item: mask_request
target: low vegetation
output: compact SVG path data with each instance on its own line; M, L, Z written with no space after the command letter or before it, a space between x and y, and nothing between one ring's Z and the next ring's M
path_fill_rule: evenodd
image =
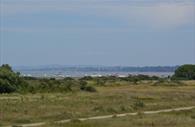
M56 124L46 125L43 127L131 127L129 126L136 127L177 127L194 127L195 124L195 120L191 117L195 114L195 110L191 110L193 111L184 111L168 113L161 113L159 117L159 114L145 115L141 114L137 116L129 116L118 118L119 117L114 117L111 119L99 120L83 121L85 122L77 121L73 121L69 123L63 124Z
M0 67L0 93L14 93L12 92L21 93L47 93L52 92L50 93L57 92L72 92L79 91L96 92L96 89L92 86L88 85L87 82L86 82L82 80L70 78L58 79L58 80L54 78L44 78L26 77L22 77L21 78L20 73L15 73L9 65L2 65L4 66ZM85 84L82 83L85 82Z
M85 117L89 117L107 115L111 115L130 112L140 112L139 120L143 122L147 119L153 118L153 117L142 115L143 110L144 111L158 110L165 109L182 107L195 106L195 81L184 81L185 85L180 85L176 87L169 87L161 85L155 86L149 81L148 81L138 85L130 85L108 86L104 87L100 86L96 86L96 90L99 92L87 92L83 91L79 92L63 92L35 93L31 94L31 93L22 94L18 93L4 94L0 95L0 120L2 125L14 125L27 123L42 122L42 121L50 123L54 121L62 120L67 119L76 119ZM110 124L117 119L119 123L114 123L117 125L123 125L122 118L113 118L114 119L109 119L110 123L108 124L100 120L96 122L98 127L106 126L112 126L113 124ZM169 120L171 118L170 122L182 123L186 119L185 115L180 118L179 116L177 121L172 115L167 114L165 119ZM61 126L83 126L89 123L87 122L82 122L80 123L64 124ZM158 114L155 119L160 121L164 115ZM190 114L188 120L194 120L194 114ZM133 125L132 121L126 121L125 124ZM90 126L94 127L94 123L89 121ZM47 125L54 127L60 125ZM184 123L189 126L190 122ZM139 125L137 120L136 126L140 126ZM134 119L133 116L128 119ZM164 125L162 120L160 124ZM157 124L159 122L153 122Z
M153 83L154 86L161 86L159 85L164 86L179 86L184 85L186 84L181 81L178 80L174 80L164 79L160 79Z
M62 126L73 127L103 127L101 126L116 127L121 126L126 127L130 125L137 127L141 127L150 126L161 127L165 126L170 127L194 127L195 123L193 122L195 117L194 110L188 111L184 111L178 114L174 112L170 113L157 114L145 116L142 112L145 111L156 110L172 108L194 106L195 104L195 81L191 80L193 73L189 72L190 73L185 80L181 80L181 77L176 74L172 77L161 78L142 75L131 75L122 78L113 76L101 77L66 78L62 79L48 78L21 77L19 73L14 72L9 65L3 65L0 69L0 126L15 125L27 123L42 122L49 122L48 127L58 127ZM78 118L87 117L106 115L111 115L114 117L108 120L86 121L84 122L78 121ZM126 113L129 112L138 112L138 116L130 117L118 118L113 114ZM53 121L63 120L66 119L72 119L71 123L63 124L54 124Z
M141 83L139 82L146 81L157 81L153 84L156 85L160 85L173 86L182 85L182 83L178 80L182 79L189 80L195 79L195 65L184 65L180 67L176 70L174 75L172 77L162 78L156 76L140 75L130 75L127 77L106 76L100 77L84 77L79 79L77 78L66 78L62 79L48 78L23 77L20 76L20 73L15 73L9 65L2 65L0 68L0 93L10 93L14 92L25 93L31 92L30 93L63 92L72 92L81 91L92 92L96 92L95 86L103 86L131 84L137 85Z

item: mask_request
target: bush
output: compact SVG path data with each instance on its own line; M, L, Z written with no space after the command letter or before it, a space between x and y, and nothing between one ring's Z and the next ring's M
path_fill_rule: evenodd
M156 76L151 76L140 74L138 75L130 75L127 77L122 79L126 81L133 82L134 84L138 84L140 82L138 81L147 80L157 80L160 78Z
M16 91L16 90L15 86L9 84L9 82L4 80L0 79L0 93L11 93Z
M94 87L90 86L86 86L84 90L88 92L96 92L97 91Z
M106 83L106 79L98 78L96 80L96 85L100 86L104 86Z
M87 86L87 82L82 80L80 82L80 88L81 90L85 90L86 86Z
M88 86L87 82L83 80L80 80L80 90L90 92L96 92L96 89L92 86Z

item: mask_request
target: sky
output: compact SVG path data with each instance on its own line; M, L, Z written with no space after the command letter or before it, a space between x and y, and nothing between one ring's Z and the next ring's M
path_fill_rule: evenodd
M1 63L7 63L16 66L21 66L54 65L95 65L118 66L159 66L189 64L195 64L195 0L0 0L0 37L1 49L0 53L1 57Z

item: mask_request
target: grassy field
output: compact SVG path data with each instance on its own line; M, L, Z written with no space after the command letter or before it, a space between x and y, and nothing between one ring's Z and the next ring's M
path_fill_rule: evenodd
M120 127L118 126L126 127L131 125L134 127L165 127L163 126L172 127L195 127L195 110L167 113L156 114L150 115L145 115L131 116L120 118L115 118L109 119L80 122L76 120L77 118L121 113L132 112L139 112L151 110L155 110L173 108L178 107L195 106L195 81L185 81L183 85L174 86L156 85L155 86L150 82L143 82L136 85L118 85L101 87L97 87L97 92L92 93L88 92L79 92L57 93L50 93L22 94L4 94L0 95L0 126L19 124L27 123L40 122L45 121L51 124L45 126L58 127L64 126L69 127ZM62 120L65 119L73 119L73 122L65 124L59 125L51 123L57 120Z
M141 114L137 116L130 116L119 118L114 118L102 120L93 120L81 122L79 121L73 121L69 123L65 124L49 124L42 127L54 127L52 126L61 127L166 127L194 127L195 123L195 110L191 110L193 111L184 111L168 113L155 114L151 115L141 115Z

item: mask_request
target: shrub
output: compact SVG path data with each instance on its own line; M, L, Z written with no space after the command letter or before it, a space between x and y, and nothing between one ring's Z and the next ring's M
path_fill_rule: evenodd
M86 86L84 90L88 92L96 92L97 90L92 86Z
M82 80L80 82L80 88L81 90L85 90L87 85L87 82Z
M97 78L96 81L96 85L103 86L106 84L106 80L105 80L101 78Z
M15 86L9 84L9 82L5 80L0 79L0 93L11 93L16 91L16 90Z
M96 92L96 90L93 86L89 86L86 81L82 80L80 80L79 84L80 82L80 90L90 92Z

